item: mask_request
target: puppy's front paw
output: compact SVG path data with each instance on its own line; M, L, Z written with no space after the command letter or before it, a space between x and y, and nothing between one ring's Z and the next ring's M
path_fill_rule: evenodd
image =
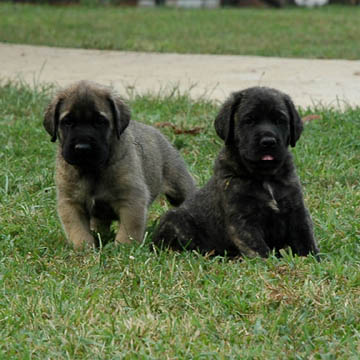
M257 229L246 229L238 225L230 225L228 229L229 236L234 244L242 255L247 257L252 258L259 256L264 258L269 257L270 249L267 245L262 237L259 233Z
M119 229L119 230L116 236L115 241L116 244L130 244L133 242L134 238L129 235L124 229Z
M95 246L95 241L94 237L90 234L87 234L85 235L73 237L70 238L70 242L71 242L75 251L81 251L85 249L86 248L94 248Z

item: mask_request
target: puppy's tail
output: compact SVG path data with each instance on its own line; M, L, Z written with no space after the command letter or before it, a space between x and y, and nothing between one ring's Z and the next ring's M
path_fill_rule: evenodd
M176 172L172 172L172 176L165 179L165 187L164 192L167 199L171 205L177 207L181 205L189 196L195 192L196 188L195 183L193 179L186 169L184 164L184 169L178 169L177 168L178 172L177 177L175 173Z
M188 197L196 191L196 187L195 182L192 176L191 176L183 159L176 149L174 149L171 145L166 148L167 153L165 157L163 172L164 186L163 190L169 202L174 206L178 206L182 204Z

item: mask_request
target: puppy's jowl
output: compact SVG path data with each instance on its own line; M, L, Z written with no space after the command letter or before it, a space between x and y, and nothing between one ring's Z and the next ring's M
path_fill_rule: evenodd
M124 102L111 90L94 83L82 81L59 92L51 102L45 113L44 126L54 141L59 140L59 145L56 162L56 176L58 212L68 239L76 249L81 249L85 244L96 245L90 230L103 232L109 230L112 220L120 220L116 241L120 243L126 243L132 240L142 241L144 233L148 207L159 193L164 193L173 205L180 205L187 196L195 190L193 179L189 174L181 157L160 132L149 126L130 120L130 112Z
M317 254L318 250L314 237L312 223L309 213L304 204L300 182L296 174L291 154L288 149L289 145L294 147L303 129L302 122L290 98L277 90L260 87L254 87L232 94L222 107L215 121L216 133L226 142L215 163L214 174L206 185L192 195L177 209L171 210L163 216L154 236L154 242L159 245L169 246L176 249L196 249L202 252L211 252L217 254L227 254L231 256L244 255L250 257L258 255L266 258L273 249L278 255L280 249L290 247L293 253L298 255Z

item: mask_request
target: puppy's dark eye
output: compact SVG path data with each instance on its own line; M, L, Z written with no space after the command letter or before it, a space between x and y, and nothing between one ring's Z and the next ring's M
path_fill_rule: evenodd
M254 124L255 121L253 117L246 117L243 122L245 125L249 125L249 126Z
M108 123L108 121L105 116L104 116L100 114L94 119L93 124L96 127L102 127L107 125Z
M282 125L286 124L286 120L287 121L285 117L283 116L278 116L274 118L274 123L277 125Z
M67 116L67 117L64 118L61 123L65 126L72 126L74 123L73 119Z

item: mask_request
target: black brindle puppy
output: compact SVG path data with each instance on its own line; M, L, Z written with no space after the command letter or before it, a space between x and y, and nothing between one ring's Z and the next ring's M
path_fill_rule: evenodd
M312 222L308 211L304 204L301 187L288 146L294 147L300 136L303 129L302 122L289 96L273 89L262 87L254 87L233 94L223 105L215 121L216 133L226 142L215 163L214 174L206 185L192 195L177 209L171 210L163 216L154 235L154 243L159 246L164 246L176 249L195 249L203 253L224 254L231 256L243 255L248 257L261 256L266 258L273 249L278 256L279 250L290 246L294 254L304 256L310 253L317 255L318 249L313 233Z

